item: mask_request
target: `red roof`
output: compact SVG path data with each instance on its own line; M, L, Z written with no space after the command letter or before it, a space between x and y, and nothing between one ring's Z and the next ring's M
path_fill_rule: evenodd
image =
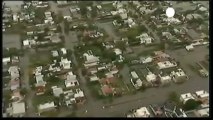
M36 88L36 92L38 93L45 92L45 87L43 86L39 86L37 87Z
M112 88L107 85L103 85L105 86L101 86L103 87L101 88L104 95L110 94L114 93L113 92Z

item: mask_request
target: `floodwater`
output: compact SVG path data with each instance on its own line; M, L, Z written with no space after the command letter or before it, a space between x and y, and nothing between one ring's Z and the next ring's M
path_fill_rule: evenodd
M21 6L23 3L23 1L3 1L4 4L5 2L6 6L10 7L13 12L17 12L21 10Z

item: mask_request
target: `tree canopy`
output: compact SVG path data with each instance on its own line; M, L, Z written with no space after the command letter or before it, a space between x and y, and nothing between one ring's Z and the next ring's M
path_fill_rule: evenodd
M200 102L193 100L195 99L190 99L188 100L187 100L183 107L185 111L186 110L192 110L197 108L200 104Z

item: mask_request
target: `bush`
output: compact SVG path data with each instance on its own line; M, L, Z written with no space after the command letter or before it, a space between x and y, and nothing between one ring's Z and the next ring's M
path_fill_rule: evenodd
M187 111L188 110L193 110L197 108L198 108L201 103L197 101L196 101L193 99L189 99L189 101L188 99L184 105L183 104L183 109Z

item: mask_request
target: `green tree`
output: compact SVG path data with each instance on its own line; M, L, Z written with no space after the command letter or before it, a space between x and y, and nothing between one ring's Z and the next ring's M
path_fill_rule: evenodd
M126 50L126 43L123 41L118 41L117 43L116 41L115 47L116 47L122 50L122 51Z
M93 18L97 17L97 8L96 7L92 7L91 16Z
M169 96L169 100L173 102L178 103L180 102L180 95L179 95L174 91L170 93Z
M184 105L183 104L183 109L187 111L188 110L192 110L197 108L197 106L198 108L201 103L197 101L196 101L193 99L189 99L189 101L188 99Z
M28 89L24 88L23 89L22 88L20 92L21 94L22 95L26 95L28 91L26 90Z

